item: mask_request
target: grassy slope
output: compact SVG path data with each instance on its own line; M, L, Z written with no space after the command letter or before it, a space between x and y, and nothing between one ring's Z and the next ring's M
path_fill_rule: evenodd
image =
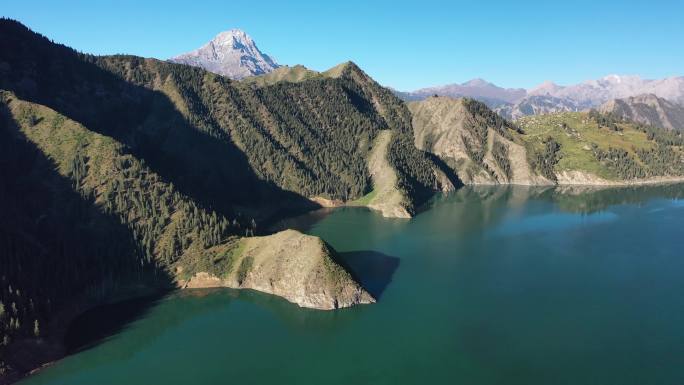
M373 191L361 200L363 201L368 200L367 205L372 208L380 211L385 217L410 217L410 213L406 211L407 201L402 191L398 189L396 170L391 165L388 161L388 149L392 139L392 131L386 130L379 133L373 144L373 148L368 159L368 166L372 176L373 182Z
M517 121L526 134L517 136L524 141L529 151L541 151L543 147L543 141L550 136L560 144L560 153L561 157L556 167L556 171L576 170L591 173L603 178L611 180L617 179L615 172L597 160L591 148L594 143L600 148L606 150L612 147L625 150L636 158L634 149L652 149L655 144L652 140L648 140L646 133L637 130L633 124L625 123L618 124L623 131L615 131L605 127L601 127L594 121L589 119L586 113L578 112L531 116L522 118Z
M307 69L307 68L301 65L296 65L291 67L287 66L280 67L270 73L262 75L248 77L241 80L242 83L247 84L253 84L260 87L271 85L280 82L289 82L294 83L321 77L324 76L315 71Z
M325 71L321 72L311 70L302 65L288 66L282 66L269 73L245 78L240 81L243 84L255 85L259 87L264 87L273 85L282 82L297 83L315 79L333 79L342 77L346 70L350 67L356 65L348 61L335 66Z
M85 157L86 172L74 186L76 190L86 195L92 195L96 204L104 211L111 212L120 217L122 222L135 224L139 227L153 224L161 226L159 237L153 241L153 256L165 267L172 271L179 266L185 266L185 272L200 261L209 259L208 247L202 246L201 232L207 230L206 223L193 223L195 228L185 234L188 240L188 246L169 258L162 258L163 249L171 243L178 227L186 227L196 211L200 212L199 216L211 217L217 214L196 206L190 198L178 192L173 186L147 167L141 161L127 153L124 146L114 139L91 131L82 125L44 106L19 100L14 95L3 93L3 99L9 101L8 106L25 136L56 164L58 173L71 180L75 177L71 166L77 157ZM151 207L151 215L130 208L129 206L112 204L116 199L116 190L125 188L129 199L139 200L142 206ZM154 198L163 191L168 197L163 204L169 207L162 208L162 200ZM216 243L234 243L238 238L226 237ZM30 126L24 117L30 114L38 123ZM140 173L131 173L128 169L141 169ZM143 231L139 231L139 237L143 238Z
M209 272L214 276L199 275L186 282L189 287L201 287L224 286L238 288L250 288L279 295L299 305L321 309L332 309L364 303L375 302L373 298L353 280L351 275L335 262L334 251L318 237L303 234L294 230L287 230L272 235L257 237L245 238L235 247L222 254L217 254L217 258L223 258L221 272Z

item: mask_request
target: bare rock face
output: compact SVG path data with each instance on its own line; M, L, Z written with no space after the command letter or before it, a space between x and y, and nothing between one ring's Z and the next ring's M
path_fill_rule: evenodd
M269 73L279 67L275 60L260 51L250 36L238 29L233 29L219 34L209 42L197 50L169 59L169 61L199 67L211 72L237 80L250 76Z
M614 114L624 119L630 120L639 123L672 130L679 130L684 131L684 107L659 97L653 94L646 94L622 99L615 99L603 104L599 109L601 112Z
M286 230L269 236L245 238L241 240L240 253L234 256L232 263L233 267L225 276L220 277L204 272L197 273L190 280L178 282L183 288L226 287L239 289L247 288L279 296L302 307L327 310L349 307L354 305L375 303L375 299L353 279L351 275L333 259L333 250L318 237L306 235L294 230Z

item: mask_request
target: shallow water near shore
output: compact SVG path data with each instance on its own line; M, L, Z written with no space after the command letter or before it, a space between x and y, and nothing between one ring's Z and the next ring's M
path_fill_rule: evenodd
M411 384L434 383L491 384L680 384L684 373L684 184L597 190L576 187L559 189L511 187L466 188L436 198L412 220L388 220L364 208L344 208L315 213L287 222L326 240L339 252L341 260L379 300L377 304L330 312L302 309L279 298L254 292L225 289L181 291L166 297L95 345L72 329L69 335L86 348L25 380L21 384L295 384ZM87 314L88 331L112 316L111 307Z

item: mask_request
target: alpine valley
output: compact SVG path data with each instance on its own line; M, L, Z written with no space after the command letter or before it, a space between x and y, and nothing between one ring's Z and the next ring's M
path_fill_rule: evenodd
M15 381L42 365L71 353L63 342L69 325L88 309L126 299L183 292L199 288L249 289L273 295L304 308L331 310L376 303L382 293L324 237L287 226L287 219L331 207L366 207L392 223L406 223L432 203L439 193L465 194L462 189L498 185L552 186L625 186L684 181L684 76L657 80L612 76L564 88L548 82L532 90L501 88L482 80L403 93L383 87L351 61L320 72L298 65L284 66L259 50L251 37L241 30L225 31L197 50L166 60L125 55L95 56L58 44L11 19L0 19L0 384Z

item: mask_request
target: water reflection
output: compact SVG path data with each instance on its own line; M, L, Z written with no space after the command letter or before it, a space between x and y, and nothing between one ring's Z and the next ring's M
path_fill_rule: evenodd
M566 212L588 214L604 210L610 206L630 204L643 204L654 199L669 199L677 201L684 199L684 184L665 184L659 185L625 186L484 186L467 186L450 193L437 195L427 203L427 208L432 208L437 205L447 202L468 202L472 204L473 198L477 198L481 207L487 211L491 211L497 207L504 206L510 208L521 207L531 200L535 200L551 202L557 205L559 209Z
M562 213L558 213L530 216L523 219L517 219L504 222L493 231L494 235L506 236L517 235L525 233L540 232L552 232L562 230L567 230L574 227L587 225L607 223L618 219L618 215L611 212L598 212L579 216L575 214Z

